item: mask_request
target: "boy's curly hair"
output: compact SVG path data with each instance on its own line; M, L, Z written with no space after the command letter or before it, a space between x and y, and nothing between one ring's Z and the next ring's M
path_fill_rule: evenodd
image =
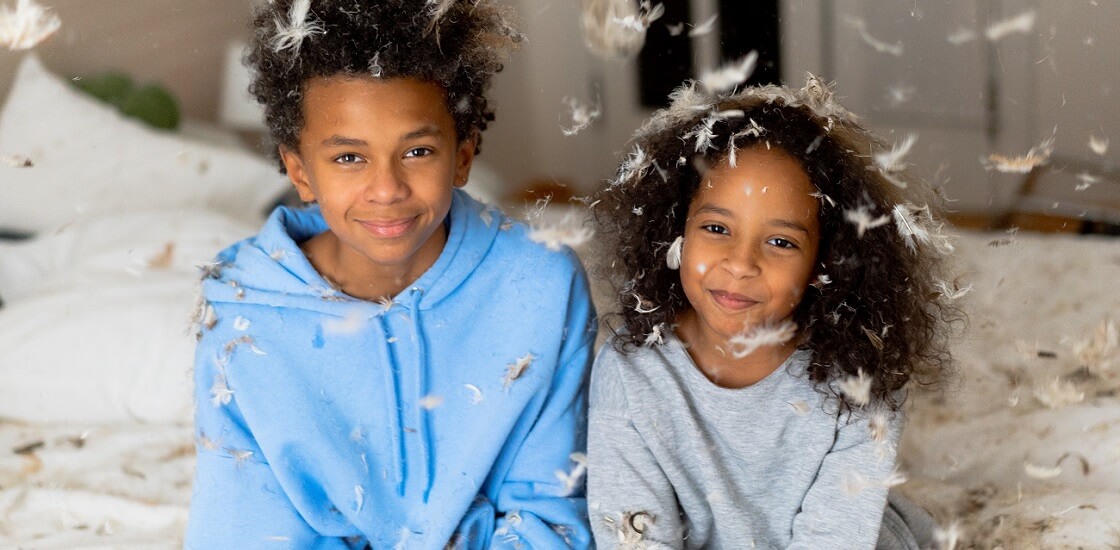
M855 116L833 101L829 87L813 76L801 91L777 86L751 87L733 96L711 97L690 83L674 92L671 106L656 113L631 139L631 153L607 187L592 197L601 250L596 256L614 261L601 267L617 293L618 311L611 316L617 350L625 353L652 340L690 306L680 284L679 272L666 267L666 249L683 233L689 206L706 169L726 159L734 151L757 145L781 149L801 164L819 195L821 241L816 265L820 279L806 291L793 316L813 357L807 373L819 390L838 397L845 408L857 405L836 390L836 383L861 371L873 377L872 400L897 410L905 396L900 391L910 380L923 385L936 384L950 365L949 328L964 316L936 290L944 284L942 254L953 250L933 216L936 195L914 182L907 182L896 166L878 167L871 155L885 145L858 124ZM889 216L889 224L869 229L861 236L847 216L862 211L874 218Z
M274 0L258 2L253 25L254 35L245 61L252 74L251 94L264 106L270 137L274 144L296 149L303 121L302 100L305 83L314 77L338 75L360 75L386 78L411 77L438 84L445 90L446 104L454 119L458 140L477 137L487 126L495 117L485 95L493 76L502 69L502 63L522 36L507 22L505 14L490 0ZM284 169L277 150L272 151L283 173Z

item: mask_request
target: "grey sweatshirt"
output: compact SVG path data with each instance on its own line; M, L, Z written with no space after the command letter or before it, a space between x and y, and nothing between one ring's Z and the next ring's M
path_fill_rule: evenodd
M800 349L768 377L743 389L727 389L712 384L697 367L678 338L668 337L664 344L620 355L609 342L603 346L593 366L588 447L588 499L592 526L598 548L813 548L875 548L888 494L885 481L892 472L902 421L901 413L874 413L861 410L849 415L838 414L835 399L826 399L804 375L811 353Z

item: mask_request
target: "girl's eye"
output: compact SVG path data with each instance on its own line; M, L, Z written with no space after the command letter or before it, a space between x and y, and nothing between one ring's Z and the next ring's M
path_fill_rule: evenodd
M725 235L729 233L728 229L721 225L715 224L709 224L701 227L702 230L713 233L721 234Z
M434 152L432 150L426 147L417 147L410 150L406 152L405 157L410 158L421 157L430 155Z
M351 164L359 162L361 160L359 156L355 154L351 153L345 153L335 157L334 162L341 164Z
M782 248L790 249L797 248L795 244L788 240L776 237L769 240L769 244Z

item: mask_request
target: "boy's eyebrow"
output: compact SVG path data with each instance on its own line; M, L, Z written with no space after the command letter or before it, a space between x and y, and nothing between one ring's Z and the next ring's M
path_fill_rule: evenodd
M344 137L339 135L333 135L322 142L323 146L366 146L369 144L364 140Z
M349 146L353 147L364 146L368 146L368 142L361 139L347 137L335 134L324 140L321 145L329 147L334 146ZM425 137L442 135L442 130L436 125L428 125L404 134L399 141L407 141Z
M437 136L442 134L440 127L434 124L431 124L412 131L402 136L401 141L406 141L424 137Z

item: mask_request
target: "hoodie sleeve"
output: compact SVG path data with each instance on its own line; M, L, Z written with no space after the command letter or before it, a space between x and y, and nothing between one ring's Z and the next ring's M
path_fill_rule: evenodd
M315 549L350 549L344 538L320 536L299 514L263 456L238 407L236 389L226 381L226 370L237 368L237 354L227 351L227 342L234 341L236 336L220 327L205 331L197 346L194 373L197 462L185 548L190 549L235 548L254 548L269 545Z
M585 278L581 270L574 280L568 304L567 338L547 395L538 415L525 435L510 448L515 454L495 488L487 492L495 496L493 502L498 518L489 548L586 548L591 546L591 535L587 517L583 478L586 471L587 378L595 340L595 316Z
M825 457L815 480L804 497L801 510L794 518L790 549L837 547L852 548L875 548L887 500L888 481L895 463L896 449L902 429L903 416L900 412L884 413L880 419L883 425L872 430L869 413L856 412L848 422L841 421L833 447ZM872 434L876 432L881 432L878 441Z

